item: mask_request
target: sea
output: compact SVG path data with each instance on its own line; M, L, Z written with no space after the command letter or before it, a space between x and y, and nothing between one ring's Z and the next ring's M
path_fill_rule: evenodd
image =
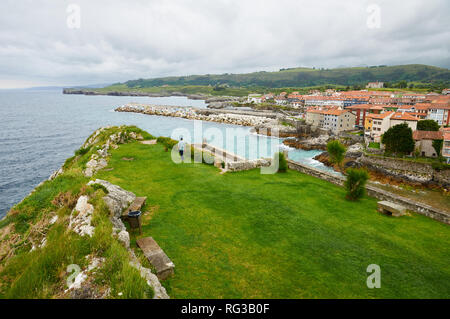
M185 141L199 143L205 139L209 143L250 159L262 157L271 157L275 151L284 147L281 139L258 135L251 132L250 128L211 122L196 121L178 118L119 112L113 111L117 107L131 102L186 107L207 108L204 100L191 100L186 97L138 97L69 95L62 94L62 89L53 88L51 89L32 89L0 90L0 219L4 216L12 206L19 202L26 196L40 183L45 180L69 158L95 130L103 126L118 125L135 125L155 136L168 136L178 140L183 137ZM332 171L327 167L313 158L322 151L309 151L288 149L290 159L324 170Z

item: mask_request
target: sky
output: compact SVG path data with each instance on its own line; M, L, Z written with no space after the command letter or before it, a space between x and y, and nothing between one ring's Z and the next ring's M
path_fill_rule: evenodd
M0 0L0 88L11 88L37 86L62 86L122 82L131 79L193 74L240 73L256 71L273 71L288 67L323 67L328 68L370 65L393 65L418 63L450 68L450 1L446 0L340 0L318 0L312 1L292 0L157 0Z

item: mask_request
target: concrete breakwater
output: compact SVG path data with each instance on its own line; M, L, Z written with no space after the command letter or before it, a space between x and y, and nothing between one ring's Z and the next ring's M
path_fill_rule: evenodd
M129 112L140 113L150 115L154 115L172 117L177 117L195 120L209 121L228 124L255 127L278 127L278 121L276 118L276 114L270 113L263 113L247 111L215 110L209 110L186 107L167 106L157 105L151 105L132 103L130 103L114 109L118 112Z

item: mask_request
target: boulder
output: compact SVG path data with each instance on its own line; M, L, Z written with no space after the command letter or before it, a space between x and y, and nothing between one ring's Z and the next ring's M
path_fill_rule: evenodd
M94 211L93 205L88 203L88 196L80 196L74 209L70 217L69 225L69 229L71 229L75 232L82 236L88 235L88 236L92 237L95 228L91 225L92 215Z
M112 184L106 181L97 179L88 183L88 185L99 184L103 186L107 189L108 193L103 199L108 207L113 217L120 218L124 210L128 208L131 203L136 199L136 196L131 192L123 190L121 187Z

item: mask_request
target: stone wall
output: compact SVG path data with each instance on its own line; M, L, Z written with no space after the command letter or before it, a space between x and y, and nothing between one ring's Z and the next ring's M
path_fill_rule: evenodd
M261 158L263 159L249 160L234 162L228 162L226 163L226 167L227 171L235 172L249 170L264 167L269 167L271 164L271 159L267 159Z
M367 184L366 188L368 196L374 197L380 200L385 200L399 204L404 206L408 209L412 211L429 217L444 223L450 224L450 214L438 210L428 205L391 193ZM289 168L327 181L343 187L345 179L341 176L318 170L291 160L288 160L288 164Z
M425 184L436 185L443 187L450 187L450 170L437 171L433 169L432 165L427 163L422 163L405 160L375 156L363 156L358 159L359 163L368 168L386 175L412 182Z

